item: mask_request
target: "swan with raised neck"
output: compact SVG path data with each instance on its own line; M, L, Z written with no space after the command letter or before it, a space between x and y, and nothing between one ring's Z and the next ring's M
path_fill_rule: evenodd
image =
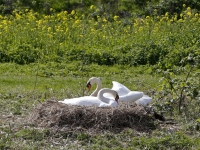
M90 96L95 96L96 97L97 96L99 91L101 90L102 86L102 84L99 78L95 77L90 78L87 82L87 85L86 86L88 89L89 92L90 90L92 86L92 85L96 83L97 85L97 87L96 88Z

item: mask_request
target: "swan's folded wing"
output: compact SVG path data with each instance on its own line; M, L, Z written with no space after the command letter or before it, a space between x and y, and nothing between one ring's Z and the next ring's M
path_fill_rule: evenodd
M69 99L64 99L64 101L58 101L60 102L68 105L72 105L85 106L98 106L100 105L102 101L100 101L97 97L85 96L83 97L81 97Z
M113 90L117 91L119 96L125 95L129 93L130 91L127 87L120 83L115 81L112 81L113 85L112 90Z
M119 101L129 102L133 102L143 97L144 95L144 93L142 92L136 91L132 91L127 94L122 96L119 96Z
M136 101L135 102L137 105L146 106L150 103L152 102L152 98L147 95L144 95L144 96Z

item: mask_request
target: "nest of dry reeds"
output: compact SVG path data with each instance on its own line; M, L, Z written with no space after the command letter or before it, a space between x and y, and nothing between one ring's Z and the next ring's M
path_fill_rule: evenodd
M93 106L89 107L71 106L54 101L47 101L38 105L31 113L27 121L37 127L45 127L50 128L63 129L68 131L79 130L91 130L100 131L104 130L115 131L121 131L126 128L132 128L140 132L144 132L155 128L154 122L155 118L151 114L146 111L144 107L139 106L131 107L127 107L122 104L115 108L110 107L102 108L97 107Z

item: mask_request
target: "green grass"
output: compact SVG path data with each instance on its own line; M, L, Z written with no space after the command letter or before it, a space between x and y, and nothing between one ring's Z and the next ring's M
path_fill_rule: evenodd
M9 63L7 64L0 64L1 71L0 76L0 124L0 149L67 149L65 148L74 149L125 149L185 149L198 149L199 145L199 133L195 128L196 124L194 120L189 123L185 124L188 120L181 119L181 117L165 116L168 118L173 118L178 123L174 125L163 124L161 129L154 130L152 133L136 133L129 129L126 130L121 133L116 133L116 134L108 132L96 134L92 134L88 132L53 134L47 129L37 128L29 125L25 125L19 120L24 120L34 108L38 104L49 99L59 100L61 99L85 95L88 95L85 85L88 79L92 76L100 76L104 87L112 87L112 80L119 81L128 87L133 90L139 90L147 92L150 92L160 86L159 83L161 76L151 74L147 66L139 67L114 66L110 67L106 66L91 65L87 66L82 66L82 70L73 69L72 74L58 74L55 72L59 72L59 68L53 67L50 70L56 75L49 76L43 73L44 66L42 67L35 64L24 66ZM77 64L69 64L66 68ZM46 68L48 74L49 68L47 64Z

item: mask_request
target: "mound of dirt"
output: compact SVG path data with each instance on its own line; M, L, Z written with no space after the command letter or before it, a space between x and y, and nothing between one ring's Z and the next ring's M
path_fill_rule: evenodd
M149 113L144 109L146 108L139 106L131 107L127 107L121 103L119 107L114 108L108 107L104 108L94 107L96 106L89 107L73 106L69 106L65 104L60 103L56 101L47 101L40 104L30 113L30 115L27 121L37 127L53 128L59 130L71 131L78 130L85 130L102 131L107 130L117 132L124 130L126 128L132 128L140 132L149 132L147 131L157 128L154 124L155 118Z

